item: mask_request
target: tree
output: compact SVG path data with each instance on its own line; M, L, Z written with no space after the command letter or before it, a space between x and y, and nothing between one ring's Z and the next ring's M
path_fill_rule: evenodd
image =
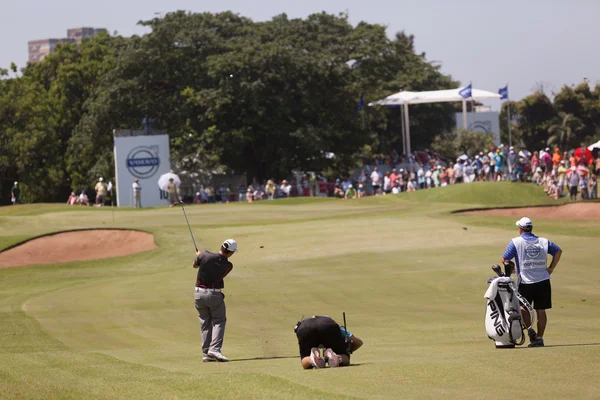
M24 201L60 201L72 190L87 188L100 176L114 177L113 150L113 129L139 128L144 117L153 118L153 129L168 133L171 140L172 165L187 171L195 170L204 173L214 170L246 174L260 179L288 177L293 169L346 173L355 167L363 150L370 147L375 154L401 150L401 122L399 109L371 108L358 112L355 105L363 92L366 101L383 97L399 89L423 90L454 87L458 84L426 61L425 54L415 54L413 37L402 32L389 40L384 26L362 22L353 27L345 14L316 13L303 19L290 19L284 14L259 23L233 13L190 13L179 11L139 23L152 30L147 35L126 38L101 35L77 44L64 44L41 62L27 65L19 77L0 80L0 142L4 148L0 160L0 176L5 181L20 180L23 184ZM424 105L411 109L411 129L414 133L413 148L426 147L434 135L453 127L451 105ZM333 160L325 157L327 152L335 153Z
M561 148L572 148L578 146L579 142L577 142L578 134L582 130L583 124L576 118L572 114L568 114L563 112L558 112L558 118L560 119L560 123L551 125L548 130L550 136L547 141L547 145L557 145Z

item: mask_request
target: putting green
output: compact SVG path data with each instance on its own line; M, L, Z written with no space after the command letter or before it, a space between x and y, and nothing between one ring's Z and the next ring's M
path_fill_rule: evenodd
M223 352L235 362L202 364L199 325L193 304L193 246L180 209L118 210L114 213L99 209L67 209L50 204L0 209L0 246L51 230L97 227L119 227L152 231L159 248L149 252L114 259L0 270L0 393L11 398L482 398L494 393L542 398L597 398L600 394L595 381L600 345L595 333L600 326L597 259L600 254L597 228L586 222L533 220L539 234L548 236L563 248L564 256L553 277L554 309L550 310L545 349L495 350L483 327L485 283L510 238L515 235L514 218L456 215L449 212L458 208L549 203L539 187L509 184L473 184L356 201L310 200L185 207L200 247L215 250L226 237L236 238L241 249L232 259L235 268L226 281L227 326ZM340 320L342 311L347 312L348 328L366 343L352 358L353 368L302 371L292 326L304 315L325 314Z

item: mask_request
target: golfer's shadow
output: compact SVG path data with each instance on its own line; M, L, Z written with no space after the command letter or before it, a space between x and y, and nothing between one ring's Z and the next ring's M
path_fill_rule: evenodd
M600 346L600 343L582 343L578 344L564 344L546 345L539 348L545 348L564 347L573 347L594 346ZM517 347L515 348L519 349L525 349L529 348L526 345Z
M285 359L293 359L300 358L297 356L269 356L267 357L259 357L240 359L231 359L230 362L239 361L247 361L262 360L266 360Z
M250 361L265 360L286 359L298 359L299 361L299 356L271 356L267 357L259 357L240 359L231 359L230 362L239 361ZM351 363L348 367L354 367L370 363Z
M582 343L580 344L565 344L547 345L543 347L570 347L589 346L600 346L600 343Z

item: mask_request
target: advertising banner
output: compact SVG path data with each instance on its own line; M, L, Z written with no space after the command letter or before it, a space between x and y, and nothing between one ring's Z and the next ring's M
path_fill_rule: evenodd
M133 184L136 177L141 188L141 207L163 206L168 205L167 195L160 190L157 183L160 176L170 171L170 159L169 136L165 134L157 135L145 135L141 131L139 136L135 132L129 131L129 136L117 136L115 133L114 142L115 170L116 174L117 204L120 207L134 206L134 199Z

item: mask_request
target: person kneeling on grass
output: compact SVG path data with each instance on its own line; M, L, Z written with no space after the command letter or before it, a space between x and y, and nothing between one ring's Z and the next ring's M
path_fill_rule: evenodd
M363 345L362 341L344 328L339 326L333 319L327 316L313 316L298 322L294 328L298 341L300 352L301 364L304 369L319 368L324 368L327 364L332 368L350 365L350 357L351 353L357 350ZM324 349L322 357L318 347L323 347Z

